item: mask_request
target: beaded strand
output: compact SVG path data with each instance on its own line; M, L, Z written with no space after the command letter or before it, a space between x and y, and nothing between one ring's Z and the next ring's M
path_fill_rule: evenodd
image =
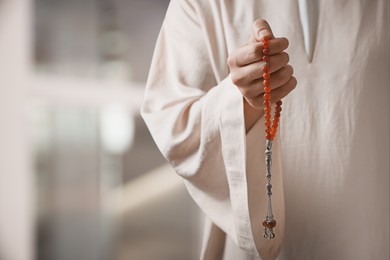
M267 182L266 185L268 200L267 214L262 224L264 228L263 238L273 239L275 235L273 228L276 227L276 221L273 216L271 198L272 193L271 176L272 153L271 149L272 147L272 143L275 137L277 130L282 109L281 107L282 101L280 100L276 102L276 106L273 119L271 124L271 93L270 83L269 50L269 37L264 37L262 41L263 51L263 57L262 59L265 63L263 70L263 77L264 93L263 97L264 101L264 109L266 141L265 159L266 173Z
M263 53L264 55L262 59L265 63L263 69L263 73L264 97L263 95L264 101L265 123L266 135L266 139L273 140L276 134L282 109L281 107L282 101L280 100L276 102L276 106L273 120L271 125L271 101L270 103L271 96L270 92L271 92L270 84L269 61L269 37L264 37L262 41L263 49Z

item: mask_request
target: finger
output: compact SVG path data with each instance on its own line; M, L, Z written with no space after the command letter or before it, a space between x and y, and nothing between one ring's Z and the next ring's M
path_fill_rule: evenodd
M287 65L289 61L289 55L285 52L283 52L281 53L269 56L269 67L270 73L277 71ZM266 63L263 63L263 67L264 65Z
M254 42L258 42L262 40L265 36L267 36L271 39L274 38L271 28L267 21L264 19L259 19L255 21L254 21L252 25L252 32L251 41Z
M291 65L287 65L285 66L279 70L271 74L270 82L269 80L271 90L275 89L284 85L288 82L293 75L294 71L292 66ZM263 80L262 83L263 85Z
M256 62L240 67L233 72L232 75L233 82L237 85L242 86L248 85L252 82L256 80L262 79L262 71L264 67L265 63L261 61L257 62Z
M239 67L247 65L257 61L260 61L263 55L262 52L263 48L261 43L257 42L256 43L252 43L245 45L240 48L237 49L229 56L228 61L228 65L231 67L237 66Z
M250 64L254 62L260 61L263 55L262 53L263 49L262 43L257 42L255 43L251 43L246 45L239 48L231 54L228 60L229 66L244 66ZM280 53L288 47L289 43L287 39L283 37L284 38L277 38L270 40L269 47L269 55L274 55Z
M295 77L291 77L287 83L281 87L278 88L272 91L271 92L271 103L274 103L282 99L287 96L290 92L294 90L297 84L297 81Z
M279 37L281 38L275 38L270 40L268 50L269 48L269 55L274 55L283 52L289 46L289 42L287 38L283 37Z
M286 65L286 66L272 74L271 76L270 85L271 90L275 89L282 86L286 84L292 76L294 71L291 65ZM247 87L243 87L241 91L244 96L249 97L256 97L261 94L264 93L264 89L263 78L252 81Z
M286 84L271 91L271 103L274 103L282 99L287 96L290 92L294 90L297 84L297 81L295 77L291 77ZM263 95L265 94L261 94L254 98L246 98L247 101L251 106L255 108L260 109L264 107L263 102Z
M231 72L232 74L232 80L234 84L238 86L247 85L253 81L257 79L262 79L262 73L265 63L266 62L261 61L255 62L239 68ZM287 53L283 52L269 57L269 67L270 73L274 73L274 72L279 70L285 66L286 66L289 61L289 57Z

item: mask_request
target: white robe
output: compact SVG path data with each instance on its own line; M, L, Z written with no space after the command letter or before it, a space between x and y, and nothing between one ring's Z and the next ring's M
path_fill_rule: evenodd
M332 0L319 2L318 30L311 63L306 59L297 1L224 0L172 0L158 38L141 112L161 152L183 178L188 191L210 221L206 228L202 259L211 259L302 259L389 259L389 30L388 1L342 1ZM279 134L273 149L273 198L274 214L277 220L276 239L268 240L262 238L262 223L266 207L264 163L264 122L261 118L249 132L245 134L242 96L231 80L226 62L229 53L250 39L252 21L264 17L270 24L275 35L287 37L290 41L288 52L299 85L284 101Z

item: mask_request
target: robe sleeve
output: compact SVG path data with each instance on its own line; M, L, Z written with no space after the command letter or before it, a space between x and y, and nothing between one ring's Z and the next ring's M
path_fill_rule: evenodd
M144 100L141 110L141 114L147 125L158 147L163 155L175 169L176 173L182 177L190 195L211 221L223 230L240 248L253 255L258 255L252 234L249 216L245 158L246 154L246 139L243 109L243 98L237 87L233 84L230 76L220 80L215 74L216 66L210 52L220 51L215 48L215 44L207 35L199 22L199 15L195 7L185 1L172 0L170 4L158 38L146 87Z

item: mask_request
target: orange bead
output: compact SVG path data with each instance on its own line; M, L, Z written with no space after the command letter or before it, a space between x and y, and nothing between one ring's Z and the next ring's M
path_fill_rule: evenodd
M267 41L262 41L262 45L264 49L269 48L269 42Z
M263 80L263 83L264 87L269 87L270 85L270 81L268 80Z
M269 66L268 65L264 65L263 70L264 73L268 73L269 71Z
M266 62L269 62L269 57L267 56L263 56L262 60Z
M281 107L282 103L282 101L280 100L276 102L276 106L273 118L271 116L271 104L269 99L271 95L270 94L270 87L268 86L264 88L265 92L264 97L264 102L265 108L264 106L265 118L265 125L266 139L271 140L275 138L279 124L280 117L282 109ZM269 84L269 83L268 79L265 79L263 83ZM267 78L267 75L263 75L266 76Z
M264 48L263 51L264 54L267 55L269 54L269 49L268 48Z
M263 77L265 80L269 80L270 78L270 74L268 73L263 73Z
M263 223L262 223L264 227L269 228L274 228L276 225L276 221L274 220L270 221L263 221Z

